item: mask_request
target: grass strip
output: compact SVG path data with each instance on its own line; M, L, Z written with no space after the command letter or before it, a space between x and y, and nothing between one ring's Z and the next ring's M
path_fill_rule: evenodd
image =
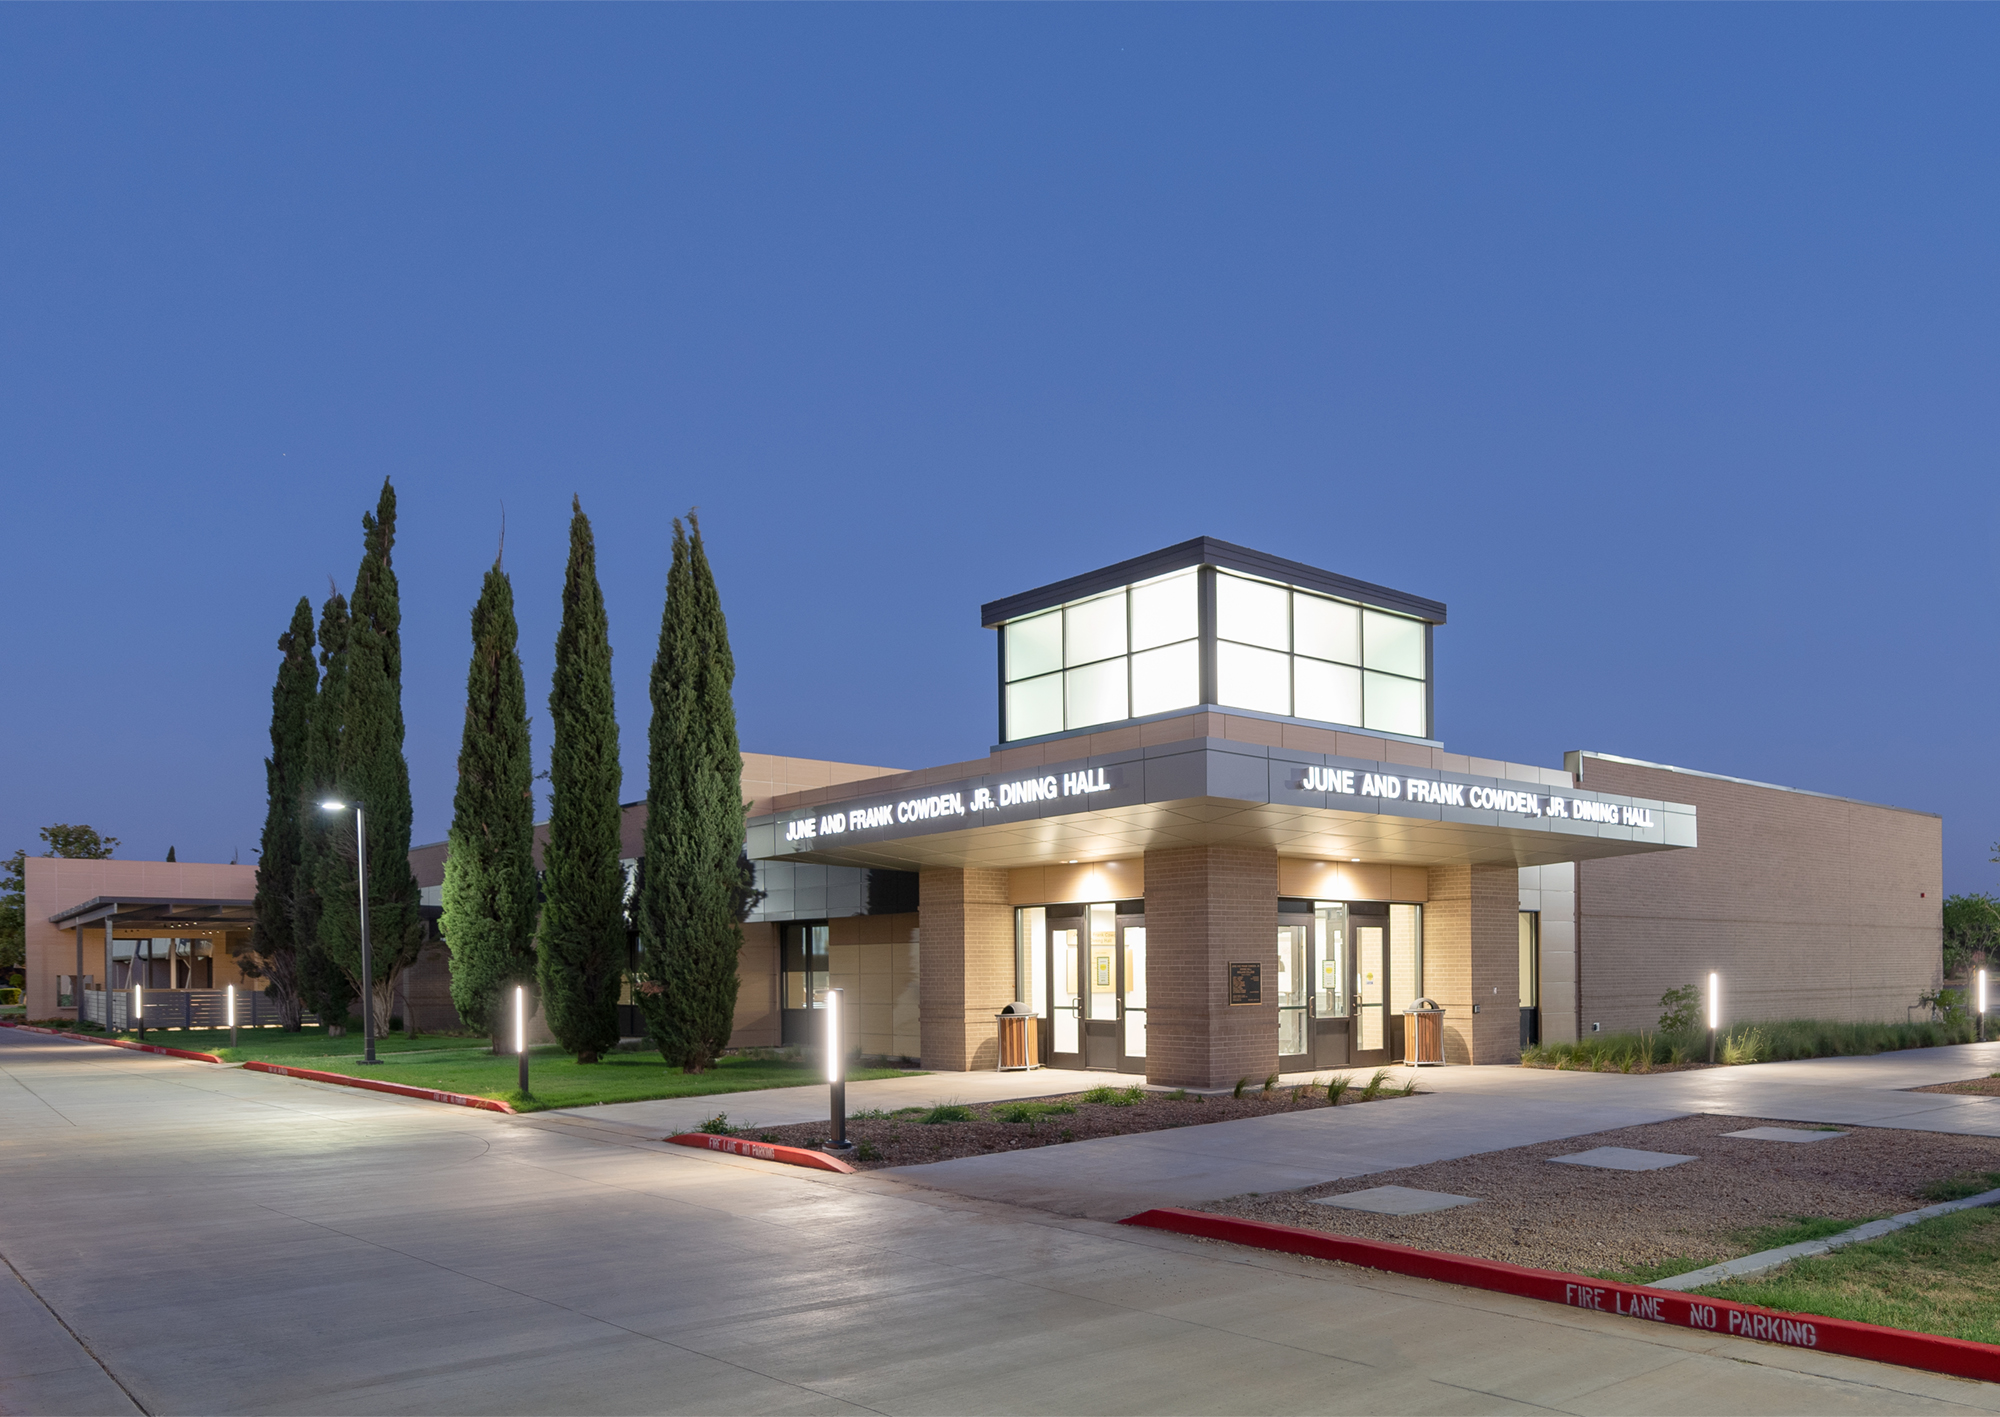
M1823 1217L1798 1217L1790 1222L1742 1229L1730 1237L1731 1253L1696 1257L1678 1257L1656 1263L1602 1271L1591 1271L1592 1277L1632 1284L1650 1284L1732 1259L1807 1241L1828 1238L1880 1217L1871 1216L1855 1219L1835 1219Z
M1928 1220L1883 1237L1791 1263L1768 1274L1706 1286L1696 1293L1788 1311L1854 1320L1900 1329L1988 1343L2000 1343L2000 1208L1982 1207Z

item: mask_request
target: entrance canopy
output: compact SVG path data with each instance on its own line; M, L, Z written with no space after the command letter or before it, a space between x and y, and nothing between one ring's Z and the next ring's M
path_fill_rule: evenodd
M254 923L254 899L144 898L115 898L99 896L67 908L50 917L50 922L66 931L109 922L115 931L141 935L166 935L249 929Z
M1403 865L1479 863L1526 866L1679 849L1697 845L1694 806L1388 762L1310 753L1218 738L1194 739L918 786L851 784L851 795L780 810L751 820L748 845L751 858L908 870L943 867L997 869L1127 857L1176 846L1234 844L1275 848L1280 855Z

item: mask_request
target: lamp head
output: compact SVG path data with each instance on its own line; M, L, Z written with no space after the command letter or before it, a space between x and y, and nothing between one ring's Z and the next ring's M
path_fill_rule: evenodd
M322 810L331 811L345 810L348 804L342 801L329 799L321 801L319 805Z

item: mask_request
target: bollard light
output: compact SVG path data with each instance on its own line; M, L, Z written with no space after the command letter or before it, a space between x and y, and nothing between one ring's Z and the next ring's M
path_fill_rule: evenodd
M856 1147L847 1138L845 1128L845 1068L842 1011L844 989L834 988L825 991L827 1067L833 1137L822 1149L830 1154L844 1158L852 1155Z
M134 983L133 991L135 1022L139 1040L143 1043L145 1032L143 996L143 984Z
M1717 1033L1720 1015L1719 1004L1719 973L1713 971L1709 974L1708 992L1709 1063L1713 1064L1716 1059Z
M1979 1034L1979 1041L1985 1042L1985 1022L1988 1006L1988 971L1982 967L1977 973L1977 1007Z
M231 1048L235 1049L238 1045L238 1032L236 1010L236 986L232 983L227 986L226 1002L227 1010L227 1021L231 1036Z
M525 1029L525 985L517 985L514 994L514 1009L515 1043L518 1056L518 1080L520 1093L525 1096L530 1095L529 1065Z

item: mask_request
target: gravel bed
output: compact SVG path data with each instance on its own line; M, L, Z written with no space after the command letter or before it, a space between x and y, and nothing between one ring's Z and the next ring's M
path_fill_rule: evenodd
M1991 1076L1958 1082L1918 1087L1906 1090L1920 1092L2000 1096L2000 1072Z
M1130 1098L1133 1085L1123 1082L1087 1092L1032 1099L1025 1103L963 1104L971 1119L925 1123L930 1107L908 1108L891 1115L850 1117L847 1136L858 1145L855 1169L868 1170L1064 1144L1070 1142L1298 1111L1322 1110L1329 1106L1325 1089L1306 1086L1247 1091L1241 1098L1139 1090L1136 1099L1116 1106L1084 1099L1108 1091ZM808 1147L822 1145L831 1135L827 1121L760 1128L747 1126L732 1133L753 1140ZM1003 1121L1001 1113L1022 1108L1072 1107L1072 1112L1044 1112L1027 1121ZM1363 1105L1359 1081L1341 1098L1340 1107ZM1375 1101L1386 1102L1405 1095L1399 1089L1382 1093ZM948 1088L941 1088L938 1103L952 1103Z
M1898 1213L1929 1203L1922 1193L1932 1183L1969 1172L2000 1170L2000 1139L1873 1128L1846 1129L1846 1136L1810 1143L1732 1139L1722 1134L1763 1125L1797 1128L1801 1124L1701 1115L1356 1177L1289 1192L1234 1197L1202 1207L1210 1211L1548 1269L1592 1274L1733 1258L1761 1247L1750 1231L1810 1218L1855 1220ZM1480 1203L1417 1216L1393 1217L1314 1204L1308 1199L1391 1185L1476 1197ZM1625 1172L1549 1162L1603 1145L1696 1156L1696 1160L1653 1171Z

